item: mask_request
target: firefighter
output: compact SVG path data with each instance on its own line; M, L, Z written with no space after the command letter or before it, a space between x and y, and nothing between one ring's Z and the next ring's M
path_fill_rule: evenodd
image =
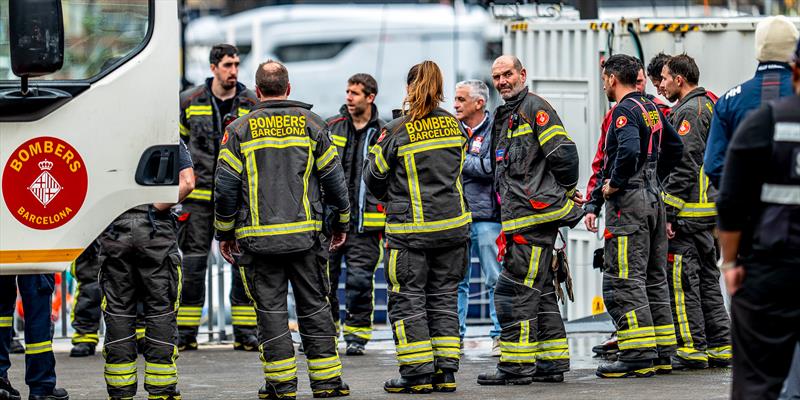
M732 399L777 399L783 383L789 373L794 348L800 344L800 299L797 295L797 284L800 278L800 162L800 41L796 46L792 76L795 94L763 105L743 120L732 137L725 162L717 205L722 255L721 266L731 298L733 357Z
M682 158L663 183L662 196L666 207L668 244L667 270L670 292L670 298L678 343L677 353L672 363L675 369L701 369L710 366L729 366L731 357L730 334L730 322L724 303L719 282L720 274L716 265L717 253L717 244L714 236L716 191L703 172L702 162L713 112L713 104L704 88L698 86L699 70L694 60L683 53L670 58L663 68L661 90L671 102L675 102L669 121L683 139L684 149Z
M52 338L51 304L55 282L53 274L36 274L34 275L0 275L0 399L21 400L20 393L10 385L7 372L11 365L9 353L13 335L13 318L18 289L21 297L25 313L25 380L30 389L29 400L68 400L69 396L66 390L56 387L55 359L52 348Z
M237 47L225 44L213 46L210 53L210 67L213 77L207 79L204 84L182 92L180 98L180 134L189 147L195 166L196 188L182 204L183 215L179 218L183 225L179 241L184 257L183 271L184 287L178 317L179 334L178 343L180 351L197 349L197 335L205 299L207 261L213 238L213 205L212 198L213 176L220 147L219 142L226 124L236 118L247 114L257 101L256 94L237 81L239 59ZM234 350L257 351L255 311L244 291L240 275L232 270L230 299L234 334Z
M671 56L662 52L659 53L651 59L647 66L647 74L650 81L656 90L658 95L664 96L666 97L661 88L663 66L664 66ZM659 107L661 112L666 116L668 116L671 109L670 105L655 103L661 107Z
M103 354L105 358L104 375L110 399L133 399L137 390L137 352L136 333L137 305L142 302L146 333L142 352L145 359L145 387L149 399L178 400L181 396L176 387L178 378L175 361L178 355L176 317L181 290L181 257L177 244L175 220L170 212L170 204L158 203L134 207L117 217L99 237L102 263L98 280L102 297L102 309L106 326ZM190 155L182 139L179 146L177 165L179 172L179 200L184 198L194 189L194 175Z
M336 333L327 296L331 284L327 272L327 252L320 245L323 201L334 213L330 250L336 252L345 241L350 219L350 209L346 184L336 148L330 141L325 121L310 111L311 105L287 99L290 92L288 72L282 64L269 60L259 66L256 75L257 94L261 102L246 116L231 124L223 135L215 181L215 226L221 252L227 261L238 266L246 290L257 310L258 332L265 384L259 391L260 399L295 399L297 390L296 361L291 335L288 328L287 287L291 281L297 306L298 321L314 397L349 396L349 388L342 380Z
M71 312L71 324L75 332L72 338L72 348L70 352L70 357L86 357L95 354L96 349L99 339L98 333L102 316L100 307L101 297L97 278L101 263L99 258L100 244L96 239L81 254L72 264L71 274L77 281L74 297L74 302Z
M463 192L461 171L465 156L464 147L467 137L454 116L438 106L443 100L443 78L439 68L433 61L425 61L412 67L407 74L407 93L403 105L403 115L386 125L362 172L368 188L378 199L386 202L386 261L386 278L389 287L388 312L396 347L397 359L401 376L384 382L384 390L391 393L428 393L434 390L448 392L456 391L455 373L459 366L459 324L457 310L457 288L465 273L468 260L468 246L471 217Z
M617 361L599 366L596 374L602 378L645 377L652 376L657 370L662 373L671 371L671 357L675 349L676 341L670 307L666 271L667 245L665 211L660 195L659 180L666 176L681 156L683 146L677 133L664 119L657 106L636 89L635 84L640 62L633 57L621 54L612 56L606 61L603 72L604 88L609 100L617 102L611 127L607 133L605 148L606 158L597 180L604 183L596 187L586 208L586 228L597 233L597 216L604 202L609 203L606 218L603 291L604 301L617 329L619 353Z
M382 205L367 189L362 178L362 168L371 148L376 142L385 122L379 118L378 110L374 103L378 90L377 82L369 74L359 73L348 78L345 103L341 108L339 114L327 120L332 142L336 147L341 160L352 206L351 231L344 246L330 257L331 291L329 295L334 321L338 324L339 317L338 286L342 260L346 263L346 315L343 327L347 355L364 355L365 346L372 336L374 273L381 259L382 251L380 244L385 222Z
M505 102L494 113L493 141L496 189L500 196L502 235L506 245L498 251L504 255L504 265L495 290L495 307L501 327L500 358L496 371L478 375L478 384L485 385L529 384L533 381L563 382L563 373L569 370L569 350L565 330L557 302L551 265L558 228L565 225L573 226L581 220L583 196L576 190L579 171L578 156L574 142L570 139L556 112L546 100L528 91L526 84L527 71L515 56L504 55L495 60L492 67L493 84Z

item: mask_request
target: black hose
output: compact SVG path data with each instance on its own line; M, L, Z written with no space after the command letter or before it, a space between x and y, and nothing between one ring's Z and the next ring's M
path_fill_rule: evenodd
M644 57L642 45L638 34L635 30L633 25L634 24L630 23L627 26L627 30L631 35L635 43L638 54L640 60L644 63Z

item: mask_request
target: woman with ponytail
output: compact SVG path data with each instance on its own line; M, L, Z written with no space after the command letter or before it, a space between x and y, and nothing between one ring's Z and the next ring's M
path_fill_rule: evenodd
M383 388L390 393L428 393L432 391L456 391L455 374L459 365L460 343L457 307L457 288L466 271L471 216L463 194L461 172L465 156L464 147L467 137L454 116L438 106L443 100L443 78L439 68L433 61L425 61L411 68L407 80L407 95L403 104L403 115L385 126L364 167L363 177L371 193L386 203L386 277L389 287L389 318L392 325L401 377L386 381Z

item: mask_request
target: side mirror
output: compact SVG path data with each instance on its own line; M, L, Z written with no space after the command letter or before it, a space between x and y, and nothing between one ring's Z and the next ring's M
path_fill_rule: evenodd
M23 93L27 92L27 78L50 74L62 68L64 56L64 33L61 0L9 0L10 55L12 72L23 79Z

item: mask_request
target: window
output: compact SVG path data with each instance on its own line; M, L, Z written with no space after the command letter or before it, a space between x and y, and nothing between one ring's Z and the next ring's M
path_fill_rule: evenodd
M134 53L146 39L150 25L150 0L62 0L62 9L64 21L65 53L63 67L60 71L36 79L55 80L83 80L90 79L113 67L116 62ZM0 6L0 80L17 80L10 67L9 26L9 8L7 1L1 1Z
M276 47L274 52L280 61L287 63L330 59L336 56L348 46L350 45L351 41L345 41L343 42L313 43L309 43L282 45Z

